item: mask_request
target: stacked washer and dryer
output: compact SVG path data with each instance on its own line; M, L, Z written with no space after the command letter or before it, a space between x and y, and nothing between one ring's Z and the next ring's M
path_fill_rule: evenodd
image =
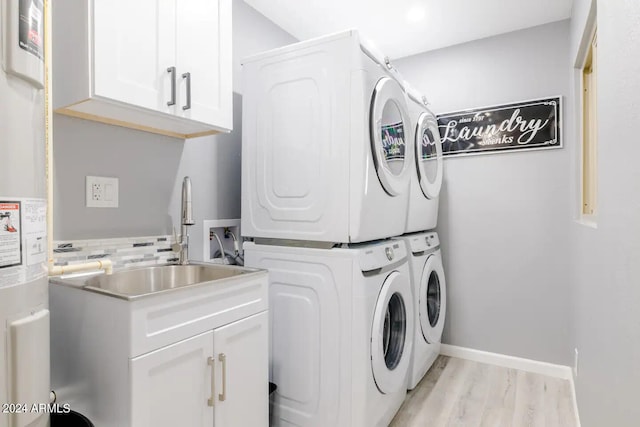
M410 264L427 255L432 265L437 236L413 244L414 235L391 239L435 222L442 162L439 139L414 149L414 125L404 81L385 57L351 30L262 53L243 61L242 233L254 240L244 245L245 265L270 270L270 379L279 386L273 401L273 424L291 426L387 426L405 399L410 372L423 370L421 361L415 369L414 340L423 334L415 320L421 317ZM411 218L408 207L419 194L416 209L429 213ZM444 304L439 303L440 313L432 323L441 330ZM430 286L428 292L444 296L444 275L437 292ZM430 130L437 139L437 129L430 120ZM434 161L438 168L435 179L430 164ZM435 345L436 328L428 341Z
M437 121L434 115L427 107L428 103L425 97L407 83L404 83L414 132L415 171L412 175L410 196L405 234L395 239L405 242L410 253L409 260L414 307L414 344L410 360L407 384L409 390L414 389L432 365L440 351L440 345L446 313L446 286L439 240L437 233L433 231L437 225L439 198L443 177L443 167L442 150Z

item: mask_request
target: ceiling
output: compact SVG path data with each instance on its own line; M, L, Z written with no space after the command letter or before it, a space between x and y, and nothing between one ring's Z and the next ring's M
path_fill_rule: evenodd
M372 40L381 51L392 58L397 58L508 32L570 18L573 0L244 0L248 4L295 37L303 40L350 28L358 28L364 36Z

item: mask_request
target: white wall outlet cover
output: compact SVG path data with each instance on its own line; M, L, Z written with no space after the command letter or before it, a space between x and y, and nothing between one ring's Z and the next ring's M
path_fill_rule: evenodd
M86 207L118 208L118 178L106 177L86 176Z

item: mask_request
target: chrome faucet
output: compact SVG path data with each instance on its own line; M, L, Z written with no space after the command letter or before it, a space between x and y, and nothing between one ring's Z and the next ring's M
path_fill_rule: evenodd
M179 253L179 262L182 266L188 264L188 255L189 237L187 227L195 224L192 213L192 201L191 180L187 175L183 181L182 188L181 211L181 235L180 242L176 241L172 246L172 250Z

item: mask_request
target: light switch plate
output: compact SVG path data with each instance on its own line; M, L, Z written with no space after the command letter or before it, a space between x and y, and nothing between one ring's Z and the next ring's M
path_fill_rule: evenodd
M118 178L106 177L86 176L86 207L117 208L118 206Z

